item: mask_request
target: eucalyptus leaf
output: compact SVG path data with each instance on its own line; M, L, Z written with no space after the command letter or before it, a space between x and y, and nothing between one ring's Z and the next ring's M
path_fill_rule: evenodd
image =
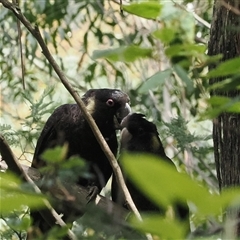
M8 213L14 210L14 209L18 210L22 208L24 206L28 206L29 208L36 209L43 208L44 204L43 199L44 199L40 194L39 196L32 194L21 192L23 193L17 192L13 192L4 191L0 189L0 195L1 193L0 202L1 200L0 209L0 213Z
M212 96L208 101L209 104L211 105L212 109L206 111L205 114L212 118L217 117L220 113L225 112L239 113L240 111L240 98L238 97L231 99L233 98L230 98L222 96ZM213 114L214 113L216 114Z
M20 210L23 206L27 206L35 209L44 206L43 199L44 199L43 195L33 193L22 189L21 186L21 181L15 175L8 173L0 173L0 205L0 212L1 214L8 213L11 211L16 210Z
M166 207L179 201L183 203L187 201L193 203L196 207L198 214L203 215L215 215L220 213L221 205L221 201L214 201L219 197L212 194L204 186L200 186L199 183L190 178L191 177L184 173L179 173L176 169L169 164L157 157L145 154L125 154L122 159L123 163L124 169L127 173L129 177L143 193L151 199L158 205L161 207Z
M141 58L151 57L152 51L151 49L147 48L143 48L136 46L131 45L133 46L114 48L116 49L99 50L95 50L93 53L93 59L105 58L106 59L110 61L117 62L115 61L129 62L133 62L138 59Z
M30 218L28 215L23 215L23 217L19 218L10 218L7 220L7 224L13 229L16 231L22 231L27 230L31 223ZM19 214L20 216L20 211Z
M212 105L213 106L219 107L224 105L230 102L231 100L230 98L223 96L212 96L209 100L208 98L208 103Z
M171 57L176 56L193 56L197 57L201 54L203 54L206 49L206 47L202 45L192 44L176 44L167 48L166 48L165 52L167 56Z
M136 228L137 229L144 232L147 232L160 237L163 239L184 239L184 236L186 236L186 224L183 223L174 219L167 218L159 215L154 214L151 214L147 215L142 215L143 220L141 223L136 217L132 217L130 220L131 224L133 224Z
M176 29L172 28L168 27L170 28L164 28L157 30L151 34L154 36L154 37L162 41L163 43L168 44L174 39L176 31Z
M149 78L141 85L139 89L138 88L139 93L146 93L150 90L152 90L163 85L164 85L165 81L168 80L172 73L172 69L166 69L168 70L160 71L158 72Z
M145 18L149 19L153 19L157 18L160 14L162 7L162 6L160 3L152 1L141 1L143 2L136 3L132 3L128 5L124 5L123 8L123 10L129 13Z
M174 69L177 74L185 84L186 86L186 91L188 96L191 96L193 94L194 90L193 80L191 80L188 76L186 71L179 65L174 65Z
M208 89L211 90L217 90L219 92L227 92L227 91L240 89L240 75L238 74L236 75L235 75L231 78L227 78L227 79L216 82L210 85Z
M220 64L214 69L210 71L207 75L207 77L211 78L216 77L222 77L231 75L236 74L240 74L240 58L235 58L226 61Z
M68 148L68 144L64 144L63 146L58 146L52 149L47 149L41 156L44 160L48 162L55 163L60 162L66 159Z

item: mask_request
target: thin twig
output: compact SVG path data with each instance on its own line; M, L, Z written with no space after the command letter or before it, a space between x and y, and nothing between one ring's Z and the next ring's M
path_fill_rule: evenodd
M240 15L240 10L237 8L229 4L229 2L226 2L223 0L221 2L222 7L223 6L228 10L232 12L237 15Z
M21 37L22 35L21 27L19 19L17 19L17 24L18 36L19 48L20 52L21 66L22 76L22 80L23 90L25 90L25 67L23 55L23 50ZM14 3L20 12L19 4L19 0L13 0L13 5Z
M141 216L136 207L126 186L121 169L120 168L116 159L105 140L96 124L91 115L87 110L84 103L68 81L65 75L56 62L52 56L42 37L40 32L38 26L33 27L29 21L25 17L13 4L6 0L0 0L4 7L12 11L14 14L22 23L36 39L40 46L44 55L51 65L58 76L62 83L72 96L82 111L85 118L88 122L93 132L103 151L107 157L112 167L119 185L124 193L125 198L129 204L130 208L139 220L142 220Z
M195 19L200 23L202 24L209 29L211 28L211 24L206 21L202 18L196 14L196 13L189 10L187 8L180 4L174 1L175 5L184 10L192 14Z

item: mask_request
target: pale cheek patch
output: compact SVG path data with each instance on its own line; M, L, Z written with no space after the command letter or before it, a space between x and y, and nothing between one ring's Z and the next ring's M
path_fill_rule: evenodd
M154 150L158 150L159 146L159 139L155 136L153 136L152 139L152 149Z
M92 98L90 98L86 106L86 107L88 111L91 115L94 113L95 109L95 100Z

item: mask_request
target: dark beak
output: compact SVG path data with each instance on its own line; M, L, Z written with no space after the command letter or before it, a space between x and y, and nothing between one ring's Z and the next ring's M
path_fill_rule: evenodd
M119 109L115 116L114 120L115 124L115 128L117 129L121 129L121 125L120 124L121 122L131 111L130 105L127 102L124 106Z

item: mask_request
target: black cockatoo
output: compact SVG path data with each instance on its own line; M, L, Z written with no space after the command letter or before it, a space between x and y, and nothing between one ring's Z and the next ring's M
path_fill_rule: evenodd
M161 141L155 124L146 120L143 114L132 113L134 114L130 114L124 118L121 124L122 129L121 136L121 151L125 151L135 153L146 153L153 154L159 157L159 161L163 160L167 162L174 167L175 166L171 159L166 156L163 146ZM124 170L122 175L125 175L125 181L129 191L135 204L139 211L156 211L161 213L165 212L145 196L130 180L124 173ZM127 206L122 193L120 189L117 184L115 177L113 175L112 188L112 200L126 207ZM177 208L177 214L182 218L188 217L188 209L186 206L178 205ZM157 188L156 191L160 191ZM121 160L120 165L121 167Z
M94 187L98 190L95 194L101 191L112 174L112 169L110 164L95 137L89 125L77 104L66 104L57 108L49 118L46 123L37 142L32 164L33 168L39 168L46 165L46 163L41 157L42 153L48 148L52 148L58 145L63 145L64 143L68 143L68 149L67 158L75 155L85 159L89 166L89 172L92 178L87 178L79 177L77 184L87 187ZM118 144L116 134L116 130L123 118L130 112L129 99L128 95L121 91L116 89L90 89L83 95L82 99L85 104L87 109L92 116L114 155L117 155ZM36 219L36 215L32 214L35 221Z

